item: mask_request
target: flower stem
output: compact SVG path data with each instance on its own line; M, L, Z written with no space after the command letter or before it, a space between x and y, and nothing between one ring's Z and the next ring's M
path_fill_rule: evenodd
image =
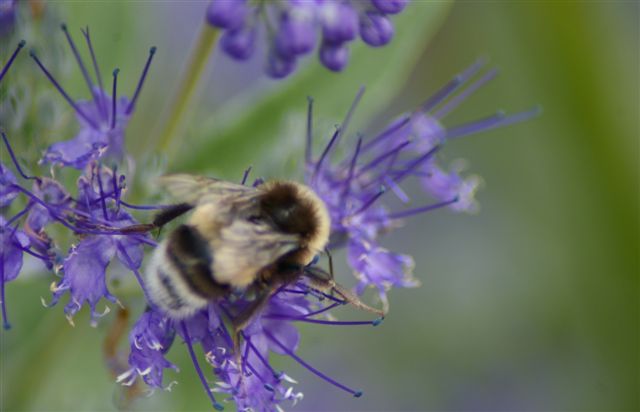
M162 129L159 142L158 149L162 151L166 150L169 145L176 134L182 122L184 114L193 95L199 79L203 72L210 54L214 50L214 45L218 36L218 30L205 23L202 28L193 51L188 65L179 84L179 87L172 101L170 110Z

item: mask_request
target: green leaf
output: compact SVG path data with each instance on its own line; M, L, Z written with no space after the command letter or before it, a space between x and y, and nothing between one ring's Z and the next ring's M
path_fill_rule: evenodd
M304 114L306 110L306 96L311 96L315 99L314 113L315 119L330 119L334 123L341 122L360 86L364 85L367 91L356 113L356 121L366 119L381 111L399 91L406 81L429 41L443 22L450 8L451 2L415 2L402 14L393 18L397 33L390 45L380 48L372 48L358 41L353 44L350 64L342 73L333 73L320 65L315 55L304 69L286 81L280 82L258 103L252 95L249 104L236 104L209 117L208 122L191 132L195 135L187 150L182 150L178 158L173 161L172 170L200 172L213 170L231 176L239 176L242 170L250 164L262 164L264 158L277 151L275 156L291 154L292 150L302 147L305 135ZM289 115L298 121L291 124ZM286 140L287 136L296 141Z

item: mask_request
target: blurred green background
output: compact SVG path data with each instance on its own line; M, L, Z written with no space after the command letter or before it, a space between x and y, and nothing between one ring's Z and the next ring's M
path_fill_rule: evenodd
M281 176L300 168L307 94L316 97L316 136L324 136L342 117L361 83L368 88L354 123L359 130L371 131L395 114L409 110L481 55L500 68L501 76L471 98L446 121L450 126L504 109L513 113L541 103L545 112L535 120L451 142L444 153L447 159L465 158L486 183L478 197L483 210L476 216L440 211L421 216L384 240L387 247L413 255L422 288L391 292L391 314L379 328L303 327L302 356L332 376L366 392L356 400L318 380L296 364L287 364L287 372L298 379L306 399L292 410L549 411L634 411L640 409L638 212L639 70L639 11L637 2L415 2L395 20L398 33L391 45L378 51L356 46L348 69L338 76L319 67L314 56L294 77L279 83L262 77L260 61L243 67L215 53L200 90L201 105L194 106L181 142L172 149L169 169L207 173L235 180L249 163L264 176ZM102 345L109 321L92 330L84 313L72 329L62 315L62 306L44 310L39 296L48 297L49 280L32 277L7 285L9 311L14 329L1 332L1 403L3 410L113 410L119 391L104 366ZM127 134L127 147L148 161L164 162L163 154L147 153L159 116L175 87L207 2L54 2L47 11L76 29L89 23L104 74L120 66L123 93L131 94L150 45L160 49ZM209 407L182 345L177 344L169 355L183 370L167 377L180 383L169 393L158 393L129 405L137 410L205 410ZM26 40L39 49L64 40L61 32L48 36L41 33ZM71 64L65 84L78 96L85 92L78 72ZM58 138L44 125L32 126L43 139L29 150L40 149ZM15 81L25 72L16 70L7 79ZM23 70L35 70L23 55ZM347 284L347 266L338 266ZM2 62L9 51L3 43Z

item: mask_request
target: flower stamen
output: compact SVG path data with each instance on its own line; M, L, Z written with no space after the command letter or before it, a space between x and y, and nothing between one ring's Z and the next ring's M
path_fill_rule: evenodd
M362 391L356 391L338 382L326 375L321 372L306 362L298 356L271 334L268 330L264 330L264 334L273 342L279 347L289 356L301 365L317 376L329 383L351 394L356 397L362 396Z
M30 55L46 76L52 84L61 94L68 103L93 129L98 129L98 125L78 107L76 103L72 99L46 68L39 59L36 54L35 50L31 50Z
M14 61L18 54L25 45L26 44L25 40L21 40L6 64L0 73L0 81L2 81L2 79Z
M138 98L140 92L147 76L150 65L155 54L157 49L154 45L149 51L149 55L144 67L143 71L138 83L131 101L128 106L125 113L128 115L130 115L134 108Z

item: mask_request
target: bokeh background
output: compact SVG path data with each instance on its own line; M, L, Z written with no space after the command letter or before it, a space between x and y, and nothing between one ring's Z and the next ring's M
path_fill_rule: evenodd
M56 2L44 5L47 21L66 21L78 38L80 26L90 25L103 73L120 66L122 91L133 89L149 46L157 45L159 50L127 135L127 145L134 154L178 170L236 179L248 164L265 176L291 175L300 167L307 94L316 98L317 136L325 135L342 117L361 83L368 87L353 128L370 132L398 113L409 110L477 58L486 56L502 75L471 98L446 121L450 126L504 109L513 112L541 104L545 113L534 120L449 143L444 154L449 159L464 158L487 183L478 197L483 209L473 216L440 211L418 217L384 241L388 247L413 255L423 287L391 293L391 314L379 328L303 327L301 355L338 379L364 390L363 398L354 399L319 380L296 364L284 364L306 394L299 411L634 411L639 410L639 228L638 147L640 15L637 2L487 2L446 2L416 1L396 20L397 36L389 47L377 50L355 46L350 66L339 76L319 67L314 56L295 76L278 83L262 75L259 59L242 66L215 52L199 91L201 104L193 107L181 142L167 155L155 153L146 144L156 131L158 117L175 87L206 7L207 2ZM1 332L0 403L5 410L116 410L120 393L104 365L102 346L110 322L106 318L97 329L90 328L84 312L70 328L60 306L47 310L39 304L51 281L33 273L6 287L13 330ZM181 366L181 373L167 376L180 382L170 393L156 393L127 405L136 410L206 410L209 405L182 345L174 345L169 358ZM46 52L59 49L65 84L78 96L85 92L80 76L64 46L62 32L41 27L28 31L30 45ZM29 125L29 138L22 148L25 159L61 137L44 122ZM50 88L25 55L7 81L33 75L35 88ZM7 39L0 39L2 62L10 51ZM21 8L21 24L33 24L25 7ZM350 283L345 263L339 265L343 283ZM143 180L131 190L146 191ZM133 305L134 318L143 309Z

